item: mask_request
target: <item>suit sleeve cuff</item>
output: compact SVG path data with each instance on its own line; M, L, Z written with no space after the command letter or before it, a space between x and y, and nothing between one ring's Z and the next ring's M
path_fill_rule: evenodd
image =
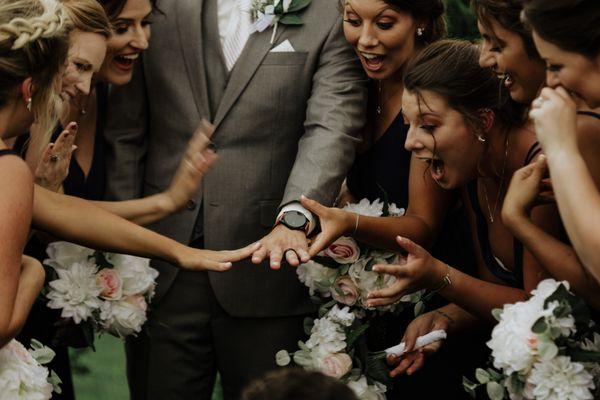
M308 236L314 230L315 226L315 218L310 211L306 209L298 202L291 202L282 207L277 217L277 221L279 221L284 213L291 211L296 211L301 213L305 215L309 222L307 233Z

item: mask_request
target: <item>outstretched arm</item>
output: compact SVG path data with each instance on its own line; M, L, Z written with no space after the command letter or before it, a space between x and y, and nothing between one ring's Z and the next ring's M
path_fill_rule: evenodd
M410 238L416 242L426 246L430 245L436 237L449 210L455 202L456 194L439 187L431 178L426 164L413 157L411 161L409 180L409 203L405 216L393 217L375 217L359 216L341 209L325 207L313 200L303 199L302 204L320 219L322 232L316 237L311 245L309 253L313 256L321 251L334 241L341 236L352 236L358 240L376 246L396 250L400 249L395 239L398 235Z
M34 198L33 223L36 228L66 240L74 242L88 247L153 258L158 258L187 269L224 271L231 267L231 262L246 258L257 249L259 245L251 245L241 250L220 252L196 249L185 246L178 242L141 227L100 208L88 201L73 197L54 193L36 185Z

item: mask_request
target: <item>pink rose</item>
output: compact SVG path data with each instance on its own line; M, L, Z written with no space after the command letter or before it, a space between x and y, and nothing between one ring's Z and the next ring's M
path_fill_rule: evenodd
M352 360L348 354L344 353L336 353L327 356L322 360L320 369L323 374L339 379L345 375L351 370L352 366Z
M102 292L100 293L100 297L107 300L119 300L122 296L122 281L116 270L107 268L98 272L96 276L96 281L100 286L102 288Z
M526 341L528 345L532 350L536 350L538 346L538 339L537 335L532 332L531 332L527 335L526 340Z
M359 297L360 293L359 289L349 276L345 275L337 278L331 288L330 292L334 300L338 302L349 306L353 306L356 302Z
M128 303L140 309L145 312L146 310L147 312L147 303L143 295L131 295L133 296L129 296L124 300Z
M331 257L335 261L341 264L349 264L353 263L357 261L360 255L360 250L355 240L351 238L347 237L341 237L328 247L325 251L325 255Z

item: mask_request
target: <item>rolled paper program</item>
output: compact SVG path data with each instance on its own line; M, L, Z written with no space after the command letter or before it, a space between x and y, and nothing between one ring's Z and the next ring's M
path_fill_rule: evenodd
M445 330L436 330L428 333L428 334L418 337L416 341L415 349L423 347L431 343L441 340L446 339L447 335ZM385 350L386 355L393 355L397 357L401 356L405 351L405 342L401 342L401 343L395 346L389 348Z

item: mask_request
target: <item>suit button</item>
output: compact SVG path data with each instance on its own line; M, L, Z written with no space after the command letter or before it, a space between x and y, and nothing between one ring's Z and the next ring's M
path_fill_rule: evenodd
M188 200L187 205L186 203L186 208L190 211L196 210L197 204L195 200Z

